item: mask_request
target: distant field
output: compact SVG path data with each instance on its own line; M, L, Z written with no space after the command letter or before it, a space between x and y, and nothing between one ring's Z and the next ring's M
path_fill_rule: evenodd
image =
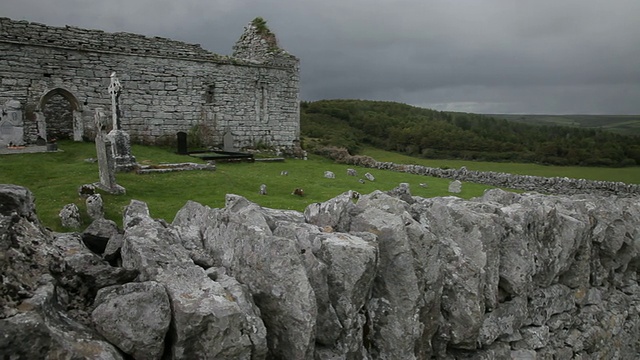
M538 125L552 125L569 126L585 128L599 128L621 134L636 135L640 135L640 115L529 115L507 114L486 114L489 116L500 119Z
M396 163L415 164L432 167L447 168L459 168L464 165L468 170L487 171L492 171L516 174L529 175L548 177L567 177L572 178L608 181L621 181L627 183L633 183L640 184L640 166L621 168L549 166L534 164L499 162L480 162L464 160L447 160L441 159L435 160L429 159L417 158L377 149L373 148L365 148L361 154L370 156L379 161L388 161Z

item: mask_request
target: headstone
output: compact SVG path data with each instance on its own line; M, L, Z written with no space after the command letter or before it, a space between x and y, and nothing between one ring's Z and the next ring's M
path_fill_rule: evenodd
M327 178L333 179L335 178L335 174L333 172L329 171L325 171L324 173L324 177Z
M15 146L24 145L24 136L23 119L20 102L15 100L8 100L1 109L0 124L0 147L6 147L11 145Z
M100 108L95 109L95 115L94 119L96 127L96 136L95 140L99 169L99 173L100 181L93 185L111 194L124 194L126 190L121 186L116 183L115 174L115 163L113 157L113 153L111 149L111 143L104 131L106 127L104 114Z
M107 136L112 145L111 147L116 171L119 172L128 172L133 170L138 167L135 157L131 154L130 138L128 133L122 130L112 130Z
M349 168L348 170L347 168L347 175L350 176L357 176L357 171L354 169Z
M261 184L260 187L259 194L262 195L267 195L267 188L266 184Z
M183 132L178 132L177 135L177 153L181 155L186 155L188 154L187 133Z
M86 206L87 212L89 216L92 220L96 220L104 217L104 211L103 202L102 198L100 194L94 194L87 197L86 202Z
M234 146L234 138L232 133L230 132L226 132L223 137L223 150L226 152L235 152L236 150Z
M68 228L75 229L80 228L81 224L81 220L79 210L76 204L72 203L64 206L60 212L59 211L59 216L61 220L61 223L64 228Z
M131 153L131 150L129 134L121 129L121 116L119 100L121 92L121 84L116 75L116 72L113 72L110 77L111 79L108 91L111 96L112 108L112 129L107 136L111 144L111 149L113 156L116 171L125 171L126 172L134 170L137 166L135 158Z
M87 197L96 193L96 189L94 185L92 184L82 184L78 189L78 195L83 198L87 198Z
M452 193L460 193L462 189L462 184L459 180L455 180L451 182L450 183L448 189L449 192Z
M371 181L375 181L375 177L371 174L367 172L368 173L364 173L366 174L364 175L367 180Z

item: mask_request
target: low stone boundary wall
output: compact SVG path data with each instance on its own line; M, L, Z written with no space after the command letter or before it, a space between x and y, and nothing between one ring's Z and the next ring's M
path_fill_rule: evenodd
M464 167L457 169L448 169L436 168L418 165L397 164L390 162L380 162L368 156L356 156L346 155L342 152L322 153L341 163L383 170L388 170L435 177L453 179L461 181L477 183L500 187L530 191L535 191L548 194L581 194L586 193L606 196L610 195L627 196L635 196L640 195L640 184L629 184L622 182L600 181L562 177L547 177L513 174L498 172L488 172L468 170Z

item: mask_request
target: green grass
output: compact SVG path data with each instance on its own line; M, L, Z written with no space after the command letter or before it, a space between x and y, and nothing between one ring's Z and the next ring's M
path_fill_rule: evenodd
M263 162L250 163L218 164L216 171L193 171L140 175L133 173L117 173L117 182L126 188L127 194L118 196L103 193L106 217L121 224L122 211L131 199L145 201L149 206L152 216L172 221L176 213L189 199L213 207L224 207L225 194L239 194L265 207L303 211L309 203L325 201L346 191L353 190L366 194L378 189L385 191L392 189L402 182L409 183L413 195L424 197L447 196L449 180L395 172L355 167L359 177L346 176L346 170L351 166L334 163L326 159L312 155L308 160L289 160L269 163ZM29 188L35 195L38 215L45 225L57 231L63 231L58 216L59 211L65 204L74 203L85 213L84 199L80 198L77 192L78 186L98 181L98 164L84 159L95 157L95 145L90 143L61 142L58 147L64 151L53 153L0 155L0 183L16 184ZM640 183L640 167L617 169L540 166L528 164L494 163L450 160L432 160L420 159L374 149L366 149L364 153L381 161L421 164L427 166L457 168L464 165L471 170L495 171L545 176L563 176L635 183ZM132 152L140 164L153 164L183 162L200 162L199 159L174 154L171 149L133 145ZM479 184L464 183L460 198L480 197L486 189L493 187ZM376 178L375 182L358 183L358 179L363 178L366 172L372 173ZM304 188L305 196L301 197L290 194L297 187ZM259 195L259 188L262 183L267 185L268 196ZM323 175L326 170L336 173L336 179L326 179ZM289 176L280 176L282 170L289 171ZM419 187L419 183L428 183L428 188ZM90 220L84 215L85 226Z
M218 164L216 171L193 171L140 175L133 173L117 173L117 182L126 188L127 194L118 196L103 193L106 217L121 224L122 210L133 199L144 201L148 204L153 217L172 221L176 213L189 199L213 207L223 207L226 194L239 194L265 207L303 211L309 203L325 201L346 191L353 190L366 194L378 189L384 191L392 189L402 182L410 183L412 194L424 197L449 195L447 190L450 180L356 167L359 177L346 176L346 169L352 166L337 164L323 158L312 156L307 160L290 160L272 163L260 162L252 163ZM37 212L44 225L58 231L63 231L58 216L59 211L65 204L74 203L85 213L84 199L80 198L77 192L78 186L98 181L98 164L84 161L88 158L95 158L95 146L91 143L59 142L59 148L64 151L52 153L0 155L0 183L21 185L30 189L35 195ZM154 164L180 162L201 162L196 158L177 155L168 149L133 145L132 152L140 164ZM479 196L491 186L465 183L460 197L469 198ZM362 184L357 181L367 172L373 173L377 181ZM290 194L297 187L304 188L305 196L301 197ZM259 195L259 188L262 183L267 185L268 196ZM326 170L336 173L336 179L326 179L323 175ZM289 171L289 176L280 176L282 170ZM420 187L419 183L429 183L427 188ZM89 221L85 214L84 221L87 226Z
M502 172L516 174L549 177L565 177L583 179L607 181L620 181L632 184L636 184L640 183L640 166L620 168L586 167L566 166L550 166L534 164L499 162L486 162L463 160L455 160L429 159L417 158L373 148L365 148L361 153L372 157L379 161L409 164L417 164L430 167L449 168L459 168L464 165L469 170Z

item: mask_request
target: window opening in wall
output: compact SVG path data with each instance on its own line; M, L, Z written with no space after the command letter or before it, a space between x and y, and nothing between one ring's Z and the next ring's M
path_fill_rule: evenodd
M267 120L266 111L266 90L265 86L262 82L260 85L260 119L264 122L268 121Z
M207 88L206 97L205 101L210 104L214 102L215 85L209 85Z
M45 73L44 72L43 77L49 78L53 75L49 73Z

